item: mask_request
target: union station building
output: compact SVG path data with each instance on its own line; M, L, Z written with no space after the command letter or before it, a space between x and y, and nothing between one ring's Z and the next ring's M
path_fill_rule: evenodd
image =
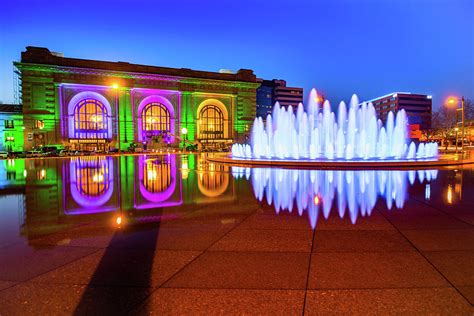
M23 113L24 150L30 150L38 146L59 145L80 150L93 150L126 149L132 144L144 147L152 146L158 139L174 147L183 146L186 141L205 147L221 147L246 138L255 115L257 79L252 70L241 69L234 73L211 72L130 64L125 62L113 62L67 58L41 47L28 47L21 55L21 62L14 62L20 76Z

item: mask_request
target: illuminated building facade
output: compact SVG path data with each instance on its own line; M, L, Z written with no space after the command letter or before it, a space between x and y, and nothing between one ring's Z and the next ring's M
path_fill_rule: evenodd
M395 113L403 108L406 112L409 124L422 130L431 129L432 103L432 99L430 95L418 94L414 94L407 92L396 92L367 101L368 102L372 102L378 116L385 124L388 113L391 111ZM409 128L413 131L413 126Z
M296 107L298 104L303 102L303 88L287 87L285 80L279 80L275 79L271 80L267 80L257 79L260 84L257 90L256 104L257 102L256 116L259 117L266 118L267 115L272 113L275 102L279 102L281 106L290 106Z
M0 151L21 151L23 148L23 117L22 113L21 106L16 104L0 104Z
M21 61L14 63L20 74L23 102L25 150L44 145L57 144L80 150L106 150L112 148L125 150L133 143L149 147L158 140L166 142L171 146L183 145L183 139L193 142L198 141L204 146L219 146L246 138L255 114L256 78L251 70L242 69L234 73L222 73L139 65L122 62L111 62L66 58L45 48L27 47L26 51L22 52ZM184 136L180 134L184 127L188 133Z

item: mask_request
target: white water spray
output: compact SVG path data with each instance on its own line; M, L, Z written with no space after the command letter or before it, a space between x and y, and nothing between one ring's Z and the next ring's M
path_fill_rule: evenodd
M321 109L315 89L312 89L306 111L300 103L296 109L296 114L293 107L281 107L278 102L275 104L272 115L268 115L265 124L261 117L255 119L252 127L250 144L233 144L232 149L232 156L236 158L259 159L302 159L351 160L355 159L368 160L395 159L399 160L434 159L438 157L438 143L420 143L417 147L414 142L408 143L407 130L407 117L403 109L394 114L389 112L385 128L378 118L374 107L371 102L359 104L358 96L352 95L348 109L344 101L339 104L337 117L331 110L329 100L324 102Z

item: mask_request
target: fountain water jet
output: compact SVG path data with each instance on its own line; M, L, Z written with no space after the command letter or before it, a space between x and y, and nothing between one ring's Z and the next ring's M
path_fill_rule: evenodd
M295 112L292 106L282 107L276 101L272 114L267 116L265 124L261 117L255 119L252 127L250 144L233 144L232 149L232 158L258 159L323 160L379 160L390 159L401 160L434 159L438 157L438 143L420 143L417 147L414 142L408 143L407 136L407 117L403 109L395 113L389 112L385 127L377 117L373 104L364 102L360 105L358 98L355 94L351 98L348 110L344 101L339 104L337 117L331 110L329 100L324 102L321 110L316 90L312 88L306 110L300 102Z

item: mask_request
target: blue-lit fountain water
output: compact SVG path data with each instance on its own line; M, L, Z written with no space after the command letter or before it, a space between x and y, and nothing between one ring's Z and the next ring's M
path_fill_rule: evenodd
M316 227L318 217L328 219L331 211L336 209L340 218L349 217L351 222L355 224L358 218L370 216L378 200L383 200L388 210L402 209L408 196L409 187L414 185L416 180L428 190L430 182L437 178L438 170L344 170L298 170L271 168L246 168L233 166L232 173L235 179L244 178L251 181L255 196L260 202L265 201L269 205L273 205L276 213L285 212L297 212L299 216L307 215L312 228Z
M321 110L316 91L312 89L306 111L300 102L295 112L291 106L287 108L281 107L277 102L274 107L272 115L268 115L265 124L261 117L255 119L252 127L250 144L233 144L232 149L232 157L237 158L255 159L338 160L373 160L394 159L399 160L436 159L438 155L438 143L421 143L417 146L414 142L407 143L407 118L404 110L398 111L395 116L393 112L389 112L385 126L377 119L374 107L371 102L359 104L358 96L352 95L348 109L343 101L339 104L337 116L331 109L330 103L326 99Z

